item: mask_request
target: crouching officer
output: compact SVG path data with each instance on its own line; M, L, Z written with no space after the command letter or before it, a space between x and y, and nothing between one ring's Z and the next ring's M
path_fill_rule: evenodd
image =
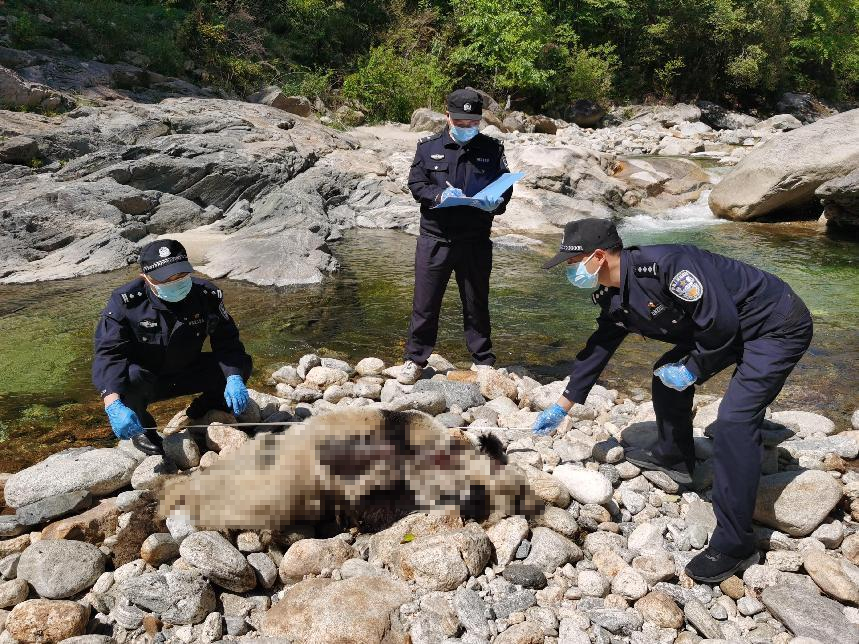
M478 132L483 107L481 96L475 90L463 89L452 92L447 98L447 125L440 133L424 138L419 142L408 180L409 187L416 201L420 202L420 233L416 243L414 300L405 352L405 361L398 379L401 383L412 384L419 379L436 342L441 304L451 274L455 273L462 304L466 344L476 365L492 365L495 361L490 337L489 282L492 265L492 243L489 238L494 216L503 213L512 195L511 187L496 201L484 201L478 206L459 206L433 209L449 196L473 196L508 171L502 142Z
M624 248L613 224L608 220L588 219L567 223L559 253L542 267L547 269L565 261L568 280L577 287L595 290L590 297L601 308L597 328L574 361L566 390L557 403L542 413L534 425L534 433L547 434L559 424L573 403L582 403L607 363L629 331L676 345L656 361L652 389L653 406L657 418L658 438L650 450L628 450L625 459L646 470L662 470L679 483L690 484L695 461L692 428L694 383L702 383L728 366L736 366L712 429L715 441L713 502L718 524L707 549L692 559L685 569L691 578L713 584L758 561L752 523L763 453L760 427L767 407L780 392L789 374L808 348L812 338L812 318L804 303L784 281L753 266L687 245L662 245Z
M178 241L165 239L149 243L140 253L141 277L114 291L102 313L95 334L95 352L92 370L93 383L102 397L113 432L121 439L131 439L138 448L149 454L160 454L161 440L154 428L157 424L147 409L149 403L194 393L201 393L187 409L188 417L199 418L211 409L231 410L235 414L241 414L249 400L245 382L251 373L252 361L240 341L238 328L224 306L222 291L210 282L191 276L193 270L184 247ZM206 336L210 339L212 352L201 352Z

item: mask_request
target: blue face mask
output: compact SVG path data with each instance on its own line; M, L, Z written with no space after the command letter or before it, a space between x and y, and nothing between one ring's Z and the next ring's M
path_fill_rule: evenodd
M457 143L463 144L469 141L478 134L478 127L458 127L454 125L450 125L450 132L451 136Z
M192 280L190 275L184 278L171 282L152 286L156 296L165 301L170 302L178 302L184 299L189 293L192 287Z
M592 289L596 287L598 283L598 275L599 269L593 273L589 272L586 267L587 262L593 257L593 253L591 256L575 265L569 265L566 269L566 275L569 282L575 286L584 289Z

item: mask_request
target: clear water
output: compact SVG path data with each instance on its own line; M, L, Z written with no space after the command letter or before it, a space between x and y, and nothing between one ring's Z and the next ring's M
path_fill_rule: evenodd
M64 447L112 442L99 400L90 384L92 330L109 291L135 276L133 268L123 271L43 284L0 286L0 471L14 471ZM820 411L846 429L853 409L859 407L859 329L859 245L856 241L831 239L812 224L739 224L715 220L708 211L705 194L699 202L654 216L632 212L618 222L626 244L692 243L748 262L785 278L807 303L815 318L815 340L774 406ZM261 389L272 370L311 351L353 361L373 355L392 363L401 360L412 297L414 238L396 231L352 231L333 248L343 270L320 286L300 289L275 289L224 281L227 304L257 365L251 384ZM594 326L596 311L586 294L568 285L561 270L541 271L542 256L554 254L559 236L547 236L543 252L496 249L492 282L491 310L499 364L524 364L541 378L562 377ZM630 336L601 378L604 384L625 391L649 387L652 363L670 346ZM471 363L462 338L460 305L454 281L444 300L438 352L465 366ZM156 417L162 423L188 402L186 398L153 406ZM720 394L730 372L710 381L702 390Z

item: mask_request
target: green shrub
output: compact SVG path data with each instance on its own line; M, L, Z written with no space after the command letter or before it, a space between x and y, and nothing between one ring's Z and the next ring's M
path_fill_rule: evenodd
M369 110L371 120L388 120L408 122L414 109L421 107L441 108L445 94L450 91L453 81L445 72L439 60L431 54L419 53L406 57L397 52L392 46L383 45L373 48L359 69L345 78L343 88L343 96L357 100Z

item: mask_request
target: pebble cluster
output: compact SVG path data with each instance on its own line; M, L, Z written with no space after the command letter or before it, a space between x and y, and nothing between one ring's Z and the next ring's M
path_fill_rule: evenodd
M689 559L705 547L716 523L710 501L712 441L707 435L721 401L711 396L696 396L695 445L699 461L692 490L682 489L663 473L645 472L624 460L624 448L651 442L655 431L653 408L644 391L626 397L598 385L552 437L534 437L528 429L538 414L557 399L565 382L539 383L522 368L459 370L437 354L416 385L400 385L397 370L372 357L355 364L308 354L271 375L271 393L256 392L239 422L288 422L358 405L423 411L475 439L488 431L500 437L511 463L522 469L547 510L531 521L512 515L487 526L440 514L412 514L379 533L322 534L321 526L285 526L279 531L204 531L181 516L158 517L155 491L167 476L208 467L252 438L222 412L210 412L200 428L181 413L165 429L165 455L145 457L124 440L115 448L65 450L13 475L0 475L6 508L0 519L0 644L15 642L195 642L240 641L311 643L370 642L539 644L739 642L789 644L859 643L859 477L849 466L859 451L859 409L849 429L808 411L770 412L763 431L766 455L755 517L762 562L718 585L697 584L682 572Z

